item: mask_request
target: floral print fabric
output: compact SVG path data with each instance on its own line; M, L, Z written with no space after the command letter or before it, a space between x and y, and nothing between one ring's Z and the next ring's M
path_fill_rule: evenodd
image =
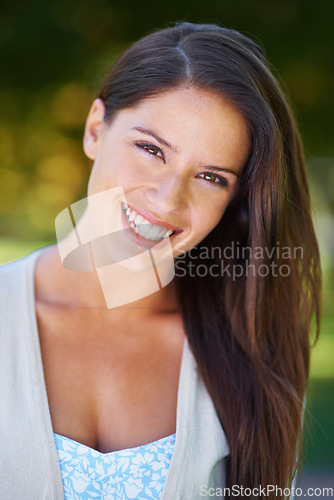
M176 433L156 441L137 447L106 453L102 453L89 447L64 436L54 433L60 464L65 500L91 500L95 499L112 500L125 500L132 499L145 500L160 499L173 451Z

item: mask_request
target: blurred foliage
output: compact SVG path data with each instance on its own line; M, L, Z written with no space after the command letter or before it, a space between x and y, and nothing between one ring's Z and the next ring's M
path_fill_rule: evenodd
M303 459L302 461L305 468L327 469L331 469L333 474L334 457L333 454L334 432L333 424L334 418L334 402L332 397L334 384L334 378L329 379L323 378L311 378L307 394L307 405L305 414L304 429L303 451L302 455Z
M255 38L265 49L271 63L284 81L284 88L291 97L302 129L312 181L314 202L322 214L334 209L333 189L334 173L333 113L334 109L334 35L332 27L334 16L334 2L330 0L319 0L316 5L309 0L254 1L238 0L231 2L220 0L208 0L204 3L198 0L141 3L133 0L70 0L18 0L14 3L2 2L0 9L0 39L1 61L0 96L0 234L27 239L54 238L54 219L58 212L73 201L85 196L85 186L90 172L90 163L83 154L81 145L85 116L105 74L116 57L132 41L156 28L167 26L178 20L187 20L195 22L218 22L226 26L235 28ZM334 244L325 240L325 248L333 251Z
M171 0L167 2L124 0L17 0L13 2L3 1L0 7L0 44L1 62L0 95L0 234L6 238L0 246L0 261L9 260L20 256L36 247L35 240L54 241L54 221L57 214L72 202L84 198L91 165L82 152L82 137L86 115L104 77L117 55L133 41L153 30L183 20L194 22L217 22L225 26L235 28L250 36L262 45L286 93L291 99L304 140L317 230L322 250L325 275L326 303L330 304L333 296L334 270L333 264L334 242L333 220L334 208L334 50L334 0L274 0L270 2L263 0L205 0ZM315 351L310 391L320 425L332 427L334 402L327 403L333 391L333 322L325 320L324 335ZM327 449L321 463L329 459L329 442L324 442L318 434L313 438ZM308 448L308 461L317 460ZM12 238L27 242L13 244Z

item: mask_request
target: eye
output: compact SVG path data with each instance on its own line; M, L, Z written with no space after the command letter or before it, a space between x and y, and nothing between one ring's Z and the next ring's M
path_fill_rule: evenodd
M135 143L137 147L141 148L149 154L164 159L164 155L161 149L153 144L143 142L137 143L139 142Z
M202 178L208 182L211 183L218 184L224 187L228 187L229 185L227 179L217 174L210 172L204 172L200 174L198 174L198 177Z

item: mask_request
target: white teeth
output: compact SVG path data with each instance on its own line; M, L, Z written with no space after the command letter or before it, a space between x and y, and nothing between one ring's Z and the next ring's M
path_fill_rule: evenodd
M147 224L143 225L143 224L139 226L139 230L138 234L143 237L147 237L146 236L150 230L150 228L151 224Z
M161 230L161 226L153 225L152 225L149 231L146 235L146 237L151 239L155 239L159 238Z
M168 230L164 227L156 224L152 224L146 219L142 216L131 209L125 202L123 210L130 227L134 230L134 232L147 239L150 239L155 241L159 240L160 241L165 238L171 235L175 231L171 230Z
M136 215L134 219L135 224L138 225L142 224L144 222L144 218L140 215ZM148 222L147 220L146 224Z

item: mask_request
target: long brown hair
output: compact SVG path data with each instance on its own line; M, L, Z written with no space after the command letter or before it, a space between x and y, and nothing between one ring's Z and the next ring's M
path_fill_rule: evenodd
M312 224L309 192L306 178L302 146L291 111L260 47L239 32L214 25L183 23L153 33L133 44L112 67L99 96L106 105L105 121L110 123L115 112L165 90L186 84L218 93L233 104L246 119L252 142L250 158L240 178L236 192L220 222L198 247L178 258L177 267L185 271L175 277L186 333L200 372L213 401L230 446L230 455L227 461L227 486L237 485L251 488L273 484L283 489L290 486L295 472L300 447L303 404L309 374L310 326L314 312L319 330L321 276L318 248ZM222 271L220 277L194 271L191 275L187 271L190 261L194 267L203 262L203 248L207 249L206 266L218 265ZM217 255L217 249L231 248L229 255Z

